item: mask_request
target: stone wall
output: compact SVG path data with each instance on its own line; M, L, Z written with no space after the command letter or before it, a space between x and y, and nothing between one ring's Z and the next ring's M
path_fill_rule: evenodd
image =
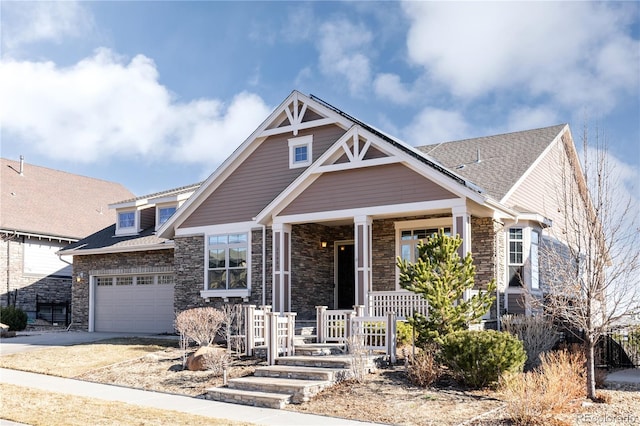
M34 318L37 310L37 303L47 303L66 304L71 302L71 278L65 277L48 276L25 274L23 258L24 252L23 237L3 236L0 240L0 294L0 306L14 305L28 313Z
M172 273L174 271L173 256L173 250L169 249L160 250L94 255L74 256L74 268L72 286L72 319L74 328L87 330L89 323L89 278L94 275L113 275L158 272Z

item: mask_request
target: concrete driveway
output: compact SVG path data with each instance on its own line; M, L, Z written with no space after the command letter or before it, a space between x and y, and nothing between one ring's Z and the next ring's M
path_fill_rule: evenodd
M148 335L137 333L109 333L105 332L63 331L33 331L35 332L20 333L15 337L0 339L0 356L10 354L30 351L47 347L66 346L92 342L119 337L152 337L173 338L173 336Z

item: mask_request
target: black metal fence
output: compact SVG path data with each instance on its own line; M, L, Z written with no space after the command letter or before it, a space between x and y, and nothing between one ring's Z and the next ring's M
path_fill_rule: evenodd
M608 332L598 340L595 350L595 362L597 367L616 368L627 368L640 367L640 327L634 327L630 328L612 330ZM582 344L584 340L584 333L564 332L563 342L567 344Z

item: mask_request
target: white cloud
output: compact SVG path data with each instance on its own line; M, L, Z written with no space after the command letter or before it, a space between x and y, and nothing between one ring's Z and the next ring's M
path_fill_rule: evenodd
M414 94L408 89L405 86L401 81L399 76L395 74L383 73L377 75L374 81L374 88L376 95L384 99L387 99L397 104L410 104L414 99Z
M518 131L539 128L557 124L561 124L556 111L553 109L545 106L539 107L534 107L524 106L510 111L507 121L508 123L508 131Z
M473 99L498 90L510 91L517 90L522 96L549 96L565 107L581 106L587 103L598 103L604 111L614 108L616 94L637 88L637 67L629 66L640 61L640 42L630 36L630 11L636 10L632 4L583 2L471 2L467 3L447 2L405 2L403 7L411 23L407 39L408 54L411 61L423 67L435 81L445 85L457 96Z
M70 67L61 68L50 62L34 62L7 60L0 63L0 119L7 134L17 136L23 143L31 145L50 158L88 163L105 160L115 156L123 158L160 158L206 164L220 163L249 135L269 113L269 109L258 96L245 93L237 95L228 106L216 99L201 99L186 103L177 102L168 89L158 82L158 74L154 61L143 55L138 55L128 62L106 49L98 49L95 54Z
M42 41L50 41L59 42L65 37L75 37L83 35L93 27L93 17L82 4L72 1L59 1L35 2L30 1L26 2L2 2L2 43L5 53L25 44Z
M334 21L326 22L319 27L319 39L318 46L320 53L320 71L325 74L345 79L352 95L361 93L371 80L371 64L367 55L373 36L363 25L356 25L344 19Z
M418 146L455 140L465 137L468 131L469 125L459 112L445 110L432 108L425 108L416 116L412 122L403 132L405 140L410 144L414 146Z

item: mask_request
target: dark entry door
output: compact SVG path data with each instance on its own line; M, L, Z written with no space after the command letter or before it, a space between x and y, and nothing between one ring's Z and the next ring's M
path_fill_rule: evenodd
M351 309L355 303L355 274L354 251L354 244L351 244L338 245L337 264L338 275L337 280L338 292L337 290L338 304L338 309Z

